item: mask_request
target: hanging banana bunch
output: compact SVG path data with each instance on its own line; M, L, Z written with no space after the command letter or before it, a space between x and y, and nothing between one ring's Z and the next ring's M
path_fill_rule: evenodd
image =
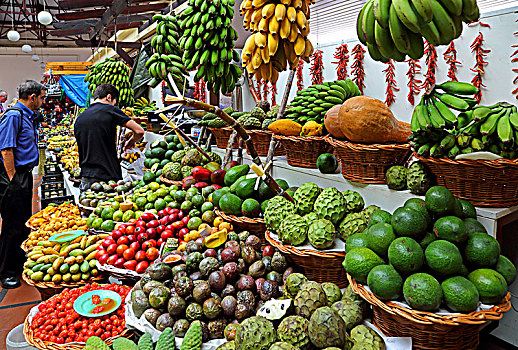
M241 5L240 12L243 17L243 26L253 34L245 41L242 57L242 64L250 75L254 75L257 81L263 79L275 84L281 71L296 68L300 59L309 62L309 58L314 50L312 43L307 38L310 32L309 25L310 11L309 6L315 0L243 0Z
M124 62L110 58L101 63L97 63L90 68L92 70L85 77L85 82L89 82L89 88L92 94L99 85L104 84L111 84L117 87L120 94L118 104L120 108L124 107L133 106L134 102L134 94L129 78L130 68Z
M146 63L146 67L153 78L149 84L152 87L156 87L161 81L166 79L168 74L171 74L176 85L181 89L183 86L188 73L183 64L182 60L183 52L179 47L180 33L180 26L176 17L169 15L155 15L152 20L157 23L156 34L151 40L151 44L155 52Z
M237 38L237 32L232 26L234 0L189 0L187 8L179 15L180 23L180 29L184 31L178 45L184 50L182 59L187 70L199 69L194 77L195 81L205 80L207 84L207 88L214 92L221 91L226 94L233 91L236 83L241 75L241 69L231 61L239 62L239 54L234 49L234 42Z
M400 62L404 61L407 55L414 60L422 57L424 53L424 47L423 38L435 46L448 44L461 35L463 28L463 22L468 23L479 20L479 10L476 0L368 0L360 11L357 21L357 36L361 43L367 46L370 55L375 61L387 62L390 58Z

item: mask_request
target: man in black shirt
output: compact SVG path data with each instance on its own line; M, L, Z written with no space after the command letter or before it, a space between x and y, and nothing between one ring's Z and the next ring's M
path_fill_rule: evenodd
M144 134L143 128L124 114L119 108L115 107L119 98L119 93L116 87L110 84L101 84L94 92L94 103L81 114L77 118L74 125L74 133L78 144L79 162L81 170L81 180L80 191L86 191L93 182L122 179L122 173L117 156L116 141L116 126L123 126L133 131L133 135L124 146L124 150L131 148L135 145L136 141L140 140Z

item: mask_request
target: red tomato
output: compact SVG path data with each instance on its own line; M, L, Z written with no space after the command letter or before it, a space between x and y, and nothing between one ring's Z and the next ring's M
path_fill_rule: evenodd
M129 235L127 236L130 243L136 242L137 240L135 235Z
M120 246L121 245L126 245L130 244L130 242L127 236L123 236L121 237L117 240L117 244Z
M184 228L180 229L179 234L178 234L181 239L183 239L184 236L189 233L189 228L188 230L185 226Z
M101 246L100 245L97 249L95 257L98 261L99 259L102 255L106 254L106 250Z
M172 225L174 229L175 230L179 230L185 226L185 224L180 220L181 221L177 221L172 224Z
M113 230L111 234L112 238L116 241L122 236L123 236L123 233L121 229L116 229L114 230Z
M165 208L165 210L167 214L168 215L172 214L173 210L173 208L172 208L168 206L168 207Z
M129 223L127 224L134 225L137 223L137 219L133 219L135 218L131 219L127 222Z
M110 244L110 246L108 246L106 252L111 255L116 253L117 249L117 247L118 247L116 243L112 243L114 244Z
M165 211L163 210L161 210L157 212L157 214L159 217L163 217L165 215Z
M143 233L139 233L137 237L137 241L141 243L145 242L149 237L147 233L145 232L141 232Z
M168 216L168 222L170 223L174 222L178 220L178 213L173 213Z
M138 242L133 242L130 244L130 248L135 249L133 250L138 251L140 248L140 243Z
M159 234L160 234L165 230L165 226L164 225L160 225L156 228L156 232Z
M133 226L128 226L126 229L126 234L129 235L133 234L134 233L135 227Z
M184 226L186 226L189 220L189 216L186 216L182 218L181 221L183 222Z
M150 221L146 224L147 229L148 228L156 228L159 224L160 223L156 220L154 219Z
M123 266L125 262L124 258L120 257L122 258L117 259L114 265L114 266L118 268L122 268L125 266Z
M138 273L144 273L148 267L149 265L147 261L141 261L136 265L135 270Z
M111 244L115 244L116 242L110 237L112 236L109 236L103 240L102 244L103 248L107 249Z
M165 230L161 233L161 239L165 241L166 240L169 238L173 238L174 236L173 232L170 230L167 229Z
M185 216L183 212L184 211L178 211L177 213L179 221L180 220Z
M147 234L149 238L155 238L157 235L157 230L154 228L149 228L147 229L146 230L146 234Z
M140 250L136 252L135 256L135 260L140 261L142 261L146 259L146 255L144 250Z
M158 239L157 244L158 248L159 246L160 248L163 243L164 241L161 237L160 239Z
M169 216L167 215L163 217L159 220L160 225L164 225L164 226L168 224L168 218Z
M134 271L135 270L137 265L137 261L135 260L131 260L124 262L124 264L123 265L125 269L132 270Z
M132 248L127 248L123 253L123 258L128 261L128 260L132 260L135 256L136 250Z
M159 253L158 249L154 247L150 247L150 248L146 250L146 258L151 261L154 261L157 257L158 259Z
M157 242L155 240L151 239L146 241L142 244L142 249L146 251L150 248L152 247L156 247L157 246L156 244Z
M140 219L146 222L148 222L154 219L155 219L155 215L153 213L149 212L146 212L141 215Z
M119 257L122 257L125 250L129 248L128 247L126 244L122 244L117 247L116 252Z
M146 230L144 226L137 226L134 231L134 234L138 236L140 234L144 232L146 231L144 230Z

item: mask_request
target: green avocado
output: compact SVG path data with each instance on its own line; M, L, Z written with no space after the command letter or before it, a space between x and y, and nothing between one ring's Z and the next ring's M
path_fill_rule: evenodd
M388 248L392 242L396 237L394 233L393 229L391 225L386 223L380 223L372 226L368 229L367 234L367 247L372 250L377 254L382 257L386 257Z
M215 206L219 208L219 204L220 200L225 194L229 193L229 190L227 189L219 189L212 193L212 202L214 205Z
M244 165L239 165L232 168L227 171L224 178L224 182L226 186L229 186L233 184L238 179L242 176L248 174L250 168L248 164L242 164Z
M462 211L464 219L465 218L471 218L476 219L477 215L475 207L468 201L466 200L461 199L459 200L462 207Z
M495 270L504 276L508 285L511 285L516 278L517 274L517 271L515 265L506 257L502 255L500 255L497 263L495 267Z
M363 247L367 248L367 233L365 232L361 232L353 234L346 239L345 248L345 252L347 253L354 248L359 247Z
M444 186L433 186L426 192L425 197L426 208L432 213L437 215L442 216L454 213L456 203L454 195Z
M399 272L403 274L410 274L420 270L424 263L424 254L420 245L413 239L409 237L400 237L393 240L388 249L388 259L390 264Z
M231 215L241 216L241 210L242 200L238 196L231 193L225 193L219 200L219 205L220 209L226 214Z
M378 265L369 272L367 279L367 283L372 292L372 293L382 300L393 300L398 299L402 292L403 280L397 271L390 265Z
M436 240L429 244L425 251L425 256L428 267L440 276L449 276L457 274L462 263L462 257L458 248L451 242L443 240Z
M441 286L445 303L448 308L455 312L461 312L466 313L474 311L477 309L479 300L479 293L474 284L464 277L460 276L456 276L449 278L442 282Z
M254 193L254 188L257 180L258 179L254 177L249 179L245 179L239 182L235 189L235 194L239 197L244 200L245 199L252 197Z
M333 154L329 153L323 153L318 156L316 164L321 173L328 174L335 173L335 172L338 167L338 162L336 158Z
M425 235L427 227L427 223L426 219L420 212L407 207L402 207L395 210L392 216L391 223L393 228L396 235L400 237L411 237L419 239Z
M165 155L166 151L164 148L158 147L157 148L153 148L151 151L152 156L156 158L163 159ZM167 146L166 144L165 149Z
M498 261L500 254L500 246L497 240L488 234L482 233L474 233L468 240L464 252L467 263L474 268L489 267L493 267Z
M374 211L370 217L368 224L368 228L376 224L381 223L385 223L390 224L391 222L392 215L388 212L382 209Z
M404 207L406 207L414 210L422 214L425 218L427 223L427 227L431 226L432 220L430 214L426 208L426 206L425 201L419 198L411 198L405 202Z
M437 309L441 303L443 295L441 286L437 280L431 275L424 273L415 273L406 279L403 285L403 294L406 301L413 309L425 311L433 311Z
M480 301L487 304L496 304L506 295L508 286L506 280L501 274L496 271L491 269L486 269L484 268L473 271L468 275L468 279L474 284L478 291L480 296Z
M453 216L446 216L437 220L434 225L434 232L439 239L447 240L455 244L459 244L464 242L468 239L468 235L465 224L460 218Z
M487 235L487 231L485 228L477 219L471 218L468 217L463 220L464 223L469 237L471 237L472 234L477 233L486 233Z
M374 252L367 248L361 247L357 247L350 250L346 255L342 265L346 271L348 273L360 283L366 283L369 272L376 266L381 265L385 262Z

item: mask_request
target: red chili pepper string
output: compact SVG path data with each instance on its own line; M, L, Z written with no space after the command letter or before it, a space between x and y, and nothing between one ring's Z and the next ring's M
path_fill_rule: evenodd
M352 50L354 61L351 67L352 68L353 82L355 82L362 94L365 87L364 81L365 73L363 63L364 58L366 50L359 44L357 44Z
M257 80L256 81L256 90L258 94L259 95L257 95L260 100L261 96L261 81Z
M334 58L338 60L337 62L333 62L331 63L337 64L337 79L340 80L344 80L348 78L347 65L349 60L349 56L348 53L349 53L347 44L342 44L341 46L337 47L336 51L333 56Z
M254 84L254 80L253 76L251 76L249 82L249 86L254 99L254 100L259 99L260 99L260 89L258 92Z
M512 58L515 56L518 54L518 49L509 57L513 59L510 61L513 63L518 62L518 57ZM518 99L518 87L512 91L512 94L515 95L515 98ZM513 83L514 84L516 84L518 81L518 75L514 78ZM515 68L511 70L515 73L518 73L518 69ZM516 45L512 45L513 48L518 48L518 44ZM516 32L512 34L516 35L514 36L518 35L518 32ZM517 22L518 22L518 20L514 21Z
M268 99L269 90L268 83L267 81L263 79L262 81L263 89L263 100L267 101Z
M310 59L312 64L310 68L310 72L312 85L316 85L323 84L323 68L324 70L322 57L323 51L321 50L317 50L311 55Z
M426 59L427 71L425 75L425 80L421 88L426 91L435 85L436 77L435 79L435 74L437 66L437 53L434 46L427 41L425 43L425 50L424 54L426 55Z
M423 80L416 79L416 75L420 73L421 67L418 60L410 59L406 61L409 66L409 68L406 74L409 80L407 84L409 88L409 92L407 98L410 103L414 106L415 100L414 95L418 95L420 91L420 86Z
M482 95L482 87L486 87L482 82L483 78L482 77L484 73L484 66L488 64L484 59L491 50L482 48L484 41L483 35L480 31L479 34L470 46L472 53L475 53L476 62L474 67L470 70L476 73L475 77L470 81L473 85L479 88L479 92L473 97L480 103Z
M303 76L303 70L304 62L303 60L299 60L299 61L296 72L297 80L297 91L303 90L304 89Z
M385 103L390 107L395 101L395 98L394 91L399 91L399 88L397 88L397 83L395 79L395 70L394 62L391 58L386 64L388 66L382 72L386 73L385 80L387 84L386 93L385 91L386 97Z
M457 56L457 53L454 42L451 42L447 49L444 53L443 56L446 62L449 66L448 73L447 75L450 79L450 81L458 81L458 80L456 76L457 69L457 65L461 63L460 62L456 60Z
M201 94L201 96L200 101L205 102L206 102L206 84L204 80L202 78L199 82L199 90Z
M276 84L272 84L271 90L272 94L272 100L271 105L274 106L278 103L276 103L276 99L277 91Z

